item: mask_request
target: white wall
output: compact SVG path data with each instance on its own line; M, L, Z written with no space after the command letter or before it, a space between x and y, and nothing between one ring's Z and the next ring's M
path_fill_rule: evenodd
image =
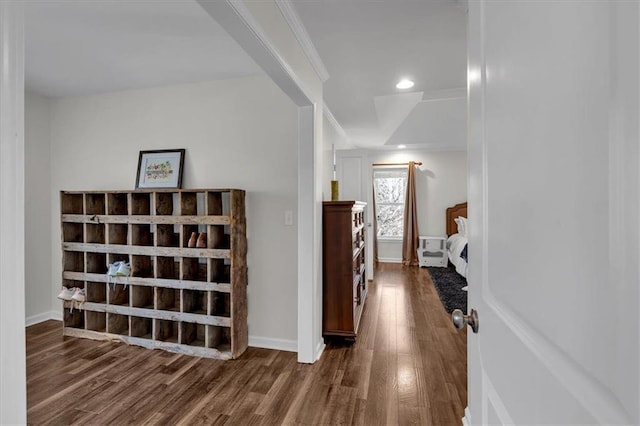
M297 226L284 226L284 210L297 211L297 107L266 77L247 78L64 99L52 101L51 115L52 173L52 276L60 277L59 220L59 190L119 189L133 189L139 150L174 148L187 148L183 188L238 188L247 190L247 218L249 285L248 318L250 339L271 340L294 351L297 338Z
M331 181L333 177L333 146L337 151L347 149L351 146L342 130L335 127L340 125L331 117L327 117L326 110L323 122L322 147L322 167L321 172L323 200L331 200Z
M321 149L323 113L322 104L322 82L314 70L294 33L295 23L291 27L285 17L290 5L270 0L255 2L216 2L197 0L203 7L239 44L290 98L298 107L299 130L298 189L298 362L316 362L324 348L321 332L322 309L321 242L321 212L322 190L321 173L319 163L323 161Z
M25 171L24 114L24 19L22 2L0 1L0 222L0 285L2 293L0 300L0 425L26 424L26 378L24 317L25 313Z
M445 209L458 203L467 201L467 157L465 151L439 151L417 150L378 151L370 150L346 150L339 152L339 162L356 158L362 158L364 165L360 182L341 182L341 186L369 186L373 163L389 163L413 161L418 161L423 163L416 171L416 196L418 204L418 222L420 235L439 236L446 236ZM401 261L401 245L396 242L379 242L378 251L379 258L389 261ZM371 203L371 190L364 191L367 197L367 201Z
M28 261L25 270L25 312L27 325L49 318L54 308L51 303L52 293L61 283L51 275L51 246L52 242L51 219L50 116L50 101L46 98L27 93L25 99L25 237L25 256Z

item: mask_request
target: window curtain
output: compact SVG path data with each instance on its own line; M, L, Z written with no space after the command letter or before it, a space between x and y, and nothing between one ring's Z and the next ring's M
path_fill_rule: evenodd
M374 264L378 265L378 261L377 232L377 217L376 198L375 183L375 179L372 178L373 204L372 206L373 210L373 240L372 244L373 256Z
M402 261L403 265L418 266L417 250L419 243L419 236L417 210L415 183L415 164L412 160L408 165L407 182L407 186L405 203L402 253Z

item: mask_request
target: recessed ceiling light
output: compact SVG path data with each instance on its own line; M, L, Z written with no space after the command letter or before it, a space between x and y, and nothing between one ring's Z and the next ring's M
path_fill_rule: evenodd
M406 145L400 144L402 145L398 145L397 147L398 149L402 149L406 148Z
M401 89L408 89L414 86L415 83L412 81L408 79L403 79L396 84L396 88Z

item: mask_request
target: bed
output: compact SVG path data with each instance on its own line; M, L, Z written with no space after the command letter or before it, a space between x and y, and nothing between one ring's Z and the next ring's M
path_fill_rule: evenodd
M466 229L467 207L467 202L452 206L446 209L446 222L447 240L446 244L449 261L454 265L456 272L466 278L467 274L467 244L468 242ZM464 217L464 221L459 219Z

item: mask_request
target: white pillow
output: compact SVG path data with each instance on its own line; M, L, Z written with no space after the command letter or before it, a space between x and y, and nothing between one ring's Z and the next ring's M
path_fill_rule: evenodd
M456 222L457 228L457 233L462 235L464 231L464 225L461 219L461 217L458 217L454 219L455 224Z
M463 217L459 217L455 219L454 219L458 227L458 233L462 235L463 236L467 237L467 218Z

